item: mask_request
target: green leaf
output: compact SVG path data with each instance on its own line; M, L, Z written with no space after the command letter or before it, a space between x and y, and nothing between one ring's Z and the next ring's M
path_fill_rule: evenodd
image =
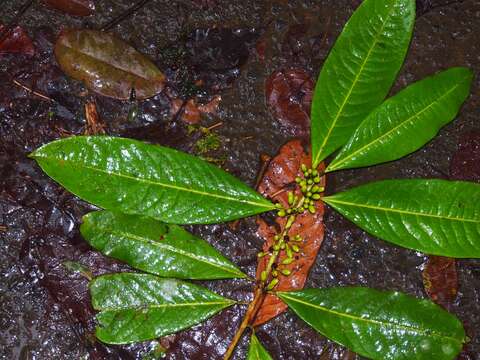
M222 297L202 287L177 280L160 278L147 274L119 273L95 278L90 284L90 290L94 309L101 312L96 316L99 324L96 330L96 335L101 341L111 344L122 344L147 340L174 333L200 323L226 307L231 305L235 302Z
M313 167L317 167L321 161L346 142L360 122L377 106L383 101L395 79L407 52L412 33L415 16L415 0L365 0L351 17L335 44L323 66L315 88L311 114L311 135Z
M345 146L328 167L326 171L367 166L398 159L418 149L434 137L442 126L454 119L460 107L468 96L474 73L465 68L453 68L413 84L386 101L378 107L361 123Z
M77 196L104 209L147 216L169 223L185 224L216 223L240 218L271 210L275 206L260 195L226 172L196 157L168 148L144 143L130 139L101 136L86 137L80 136L55 141L43 146L31 155L47 174Z
M388 359L446 360L455 358L462 348L465 338L465 334L462 324L457 318L430 301L417 299L398 292L383 292L363 287L343 287L345 288L311 289L294 292L282 292L277 294L295 313L321 334L365 357L381 360Z
M247 360L272 360L272 358L267 351L262 345L257 337L253 331L252 333L248 352Z
M84 82L87 87L100 94L119 99L129 99L133 87L137 99L145 99L153 96L161 92L165 85L165 76L147 57L141 54L128 44L114 36L106 32L91 30L70 30L62 31L55 45L55 56L60 66L65 73L73 78Z
M480 184L458 181L412 179L408 180L388 180L368 184L322 199L327 203L349 219L368 232L382 239L404 247L424 252L428 254L439 255L457 258L480 258Z
M209 279L242 278L247 277L240 270L205 241L194 236L177 225L167 225L155 219L106 211L99 211L85 215L81 227L81 232L84 237L92 246L106 255L123 261L135 268L164 277L168 277L188 279Z

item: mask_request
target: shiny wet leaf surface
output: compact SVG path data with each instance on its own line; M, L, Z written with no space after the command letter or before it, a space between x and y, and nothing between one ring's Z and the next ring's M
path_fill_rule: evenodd
M465 340L465 333L461 322L455 317L429 301L417 299L398 292L382 292L368 288L354 287L313 289L296 292L284 292L278 294L292 310L311 326L324 335L362 355L372 359L420 359L429 360L433 358L441 360L454 359L461 349Z
M101 341L112 344L119 344L152 339L187 328L204 320L234 303L234 302L198 286L177 280L159 278L151 275L127 273L102 276L94 279L90 284L90 290L93 308L100 312L97 316L99 325L95 334Z
M134 268L161 276L188 279L207 279L240 278L247 277L239 269L205 241L189 233L179 226L165 224L149 218L105 211L91 213L84 216L81 231L84 238L95 248L104 254L125 262Z
M74 137L56 141L46 145L34 152L31 157L36 159L44 171L70 191L83 199L108 210L115 210L129 214L149 216L168 223L186 224L217 223L271 210L273 206L270 202L235 178L222 170L196 157L169 148L152 145L128 139L102 136L95 137Z

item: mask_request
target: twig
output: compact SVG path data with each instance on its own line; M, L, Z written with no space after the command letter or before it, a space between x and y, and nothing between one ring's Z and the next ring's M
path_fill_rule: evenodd
M7 39L10 34L11 31L17 26L20 19L33 4L35 0L27 0L18 11L14 18L8 23L0 33L0 44Z
M245 330L251 325L251 323L257 314L263 302L265 295L264 288L263 290L264 284L262 283L256 286L254 298L250 304L244 317L243 320L233 338L224 356L224 360L229 360L233 354L234 351Z
M106 31L110 30L124 20L133 14L140 9L150 1L151 0L141 0L136 4L126 10L117 17L113 19L103 26L102 26L100 30L102 31Z
M207 131L211 131L219 127L223 126L223 122L217 122L217 123L211 126L206 128L205 130Z
M23 89L29 93L34 95L46 101L50 102L54 102L55 101L51 98L43 94L33 90L22 84L18 81L16 80L11 81L16 85Z
M267 168L270 163L271 159L272 158L268 155L264 154L265 155L261 155L260 159L262 163L260 170L257 175L257 176L255 184L255 190L259 190L258 189L263 178L265 174Z

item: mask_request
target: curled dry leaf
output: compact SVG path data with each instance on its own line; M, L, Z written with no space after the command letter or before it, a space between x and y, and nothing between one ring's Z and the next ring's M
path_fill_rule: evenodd
M275 71L266 81L265 87L267 104L273 111L274 115L280 122L284 126L290 129L295 136L305 137L309 134L310 118L309 116L314 84L310 76L304 70L298 69L292 69L283 71Z
M425 290L430 298L436 303L448 309L456 299L458 288L458 282L455 259L446 257L434 256L429 256L426 266L423 272L423 279Z
M31 40L27 34L21 27L17 26L11 30L7 37L0 44L0 54L7 53L18 53L33 56L35 51L33 44ZM0 24L0 34L2 34L4 30L4 26Z
M76 16L88 16L93 14L95 10L95 5L93 0L43 0L43 2L52 8L56 9L65 13Z
M221 96L216 94L211 101L205 104L198 104L195 99L190 99L186 102L182 111L181 119L185 122L189 124L196 124L200 122L201 118L201 114L215 114L221 101ZM172 100L171 113L174 117L182 107L183 104L183 100L179 99Z
M105 128L105 124L101 120L98 113L96 105L94 101L90 101L85 104L85 110L86 124L84 132L85 135L97 135L106 133Z
M83 81L87 87L98 93L109 97L126 100L130 98L131 90L135 89L137 99L142 100L153 96L161 92L165 85L165 76L148 58L123 41L110 34L92 30L66 30L60 35L55 46L55 53L57 60L64 72L75 79Z
M306 212L298 216L289 233L291 235L299 235L305 240L296 243L300 249L295 261L289 265L281 265L292 272L289 276L279 275L279 283L275 290L282 291L303 289L309 271L315 260L324 236L324 226L323 222L324 206L319 200L316 205L316 214ZM305 152L300 140L293 140L284 145L279 152L271 161L258 188L259 192L265 196L279 202L284 206L288 207L288 193L290 185L295 184L295 178L300 175L299 169L302 163L311 164L311 158ZM271 294L267 294L254 321L254 326L260 325L285 311L287 307L279 298ZM259 216L257 220L258 228L257 233L266 240L262 250L266 252L274 243L273 237L278 233L275 224L269 224ZM259 262L257 268L257 279L266 267L268 260L268 256L264 256ZM275 222L283 228L286 218L276 218ZM280 261L287 255L282 251L280 255ZM324 167L323 162L317 170L323 171ZM325 177L323 177L320 186L325 186ZM296 195L300 197L301 193L296 189Z

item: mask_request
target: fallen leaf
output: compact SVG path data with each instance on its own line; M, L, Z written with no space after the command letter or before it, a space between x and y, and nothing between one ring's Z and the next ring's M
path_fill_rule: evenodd
M108 33L92 30L66 30L60 35L55 46L56 59L65 73L75 79L83 81L88 88L102 95L114 98L128 100L134 87L137 100L143 100L154 96L162 91L165 85L165 76L148 58L123 41Z
M95 5L93 0L43 0L43 2L52 8L56 9L65 13L76 16L88 16L93 14L95 10Z
M216 114L219 105L221 101L221 96L217 95L212 98L212 100L205 104L197 104L196 99L190 99L184 104L182 112L181 119L188 124L193 125L199 123L201 119L201 114ZM174 99L171 103L171 107L170 111L172 116L175 116L182 107L184 101L179 99Z
M457 297L458 287L458 280L455 259L451 258L436 256L429 256L427 263L423 272L423 279L425 291L432 300L439 305L443 306L444 308L449 309Z
M324 232L323 216L324 212L324 204L319 200L316 204L316 213L312 214L308 212L299 215L289 232L289 236L299 235L305 240L296 243L301 251L295 256L296 260L292 264L281 267L292 271L289 276L278 275L280 280L275 290L284 291L303 289L310 269L314 263L318 252L323 240ZM300 168L302 163L311 164L310 156L306 154L300 140L292 140L283 146L275 157L271 160L257 190L265 196L280 203L284 206L288 206L288 192L291 184L295 184L295 178L300 175ZM267 294L257 314L253 325L257 326L262 324L285 311L288 307L280 299L273 295ZM257 220L258 228L257 233L266 240L262 250L267 253L274 242L273 237L279 232L275 225L268 223L259 216ZM265 256L259 260L256 273L258 279L261 273L266 267L269 257ZM286 219L278 217L274 220L280 227L284 227ZM280 261L287 256L282 250L279 256ZM325 177L323 177L319 186L325 186ZM323 162L317 170L324 171ZM300 197L300 192L297 188L294 193ZM284 189L288 191L280 192Z
M99 117L96 105L94 101L90 101L85 104L85 108L86 124L84 134L87 135L97 135L106 133L105 126Z
M17 26L11 30L9 34L0 44L0 54L9 53L18 53L33 56L35 51L33 44L31 40L27 34L21 27ZM0 34L2 34L4 29L4 25L0 25Z
M284 71L275 71L266 81L265 87L267 104L272 110L275 117L279 120L282 125L291 130L294 136L305 137L309 135L310 119L309 115L314 84L310 76L304 70L298 69L292 69Z

